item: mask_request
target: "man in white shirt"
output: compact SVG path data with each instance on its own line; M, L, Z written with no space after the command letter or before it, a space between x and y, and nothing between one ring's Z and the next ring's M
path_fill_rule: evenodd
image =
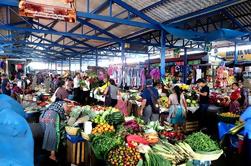
M81 102L81 98L80 83L80 73L76 73L73 81L74 95L74 101L75 101L80 103Z

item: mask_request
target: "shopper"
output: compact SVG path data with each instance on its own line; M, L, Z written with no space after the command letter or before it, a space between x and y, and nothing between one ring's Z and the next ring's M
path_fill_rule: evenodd
M83 103L84 105L88 105L89 104L90 90L90 82L88 77L86 75L83 79L83 84L82 88L83 92Z
M80 85L80 73L76 73L73 81L74 95L74 101L79 102L80 104L81 100L81 98L80 94L81 96Z
M5 94L9 96L11 96L11 91L9 79L8 79L6 74L2 74L1 81L2 79L1 89L3 94Z
M199 79L198 78L197 83L200 88L200 90L195 90L196 93L200 96L199 99L199 122L201 127L204 128L202 127L207 127L207 121L206 117L209 105L209 98L210 90L208 86L207 87L207 82L203 79Z
M65 83L62 79L61 81L59 81L57 90L55 92L56 101L60 101L68 99L68 95L69 95L65 87Z
M187 104L184 96L179 86L175 86L173 89L173 93L169 96L169 107L170 105L168 120L174 127L174 129L177 133L178 132L178 128L181 127L185 133L186 127L185 129L185 124L187 109Z
M244 136L245 134L244 139L243 152L244 162L246 166L251 165L251 107L248 107L245 111L240 117L240 121L244 122L245 123L244 128Z
M108 106L115 107L117 104L118 100L117 98L119 94L119 90L115 83L116 82L112 79L109 80L110 84L106 89L104 93L106 97L106 103L104 103Z
M43 132L43 144L42 148L48 151L50 151L50 156L48 157L52 160L56 160L56 152L58 148L58 146L60 142L60 122L66 119L65 117L65 113L68 113L70 110L68 106L63 102L65 101L58 101L53 103L45 110L44 110L40 116L39 121L40 124Z
M241 93L239 88L239 84L237 83L233 83L232 85L232 89L233 91L230 96L230 101L231 99L229 106L229 112L236 113L234 114L239 114L241 113L240 104L238 100L241 98Z
M158 91L157 89L153 87L153 82L151 79L147 79L149 80L146 80L146 85L144 89L143 90L141 95L143 99L140 112L140 113L138 114L143 115L143 119L145 123L147 123L151 121L155 121L159 120L159 115L158 102L159 96Z
M191 73L188 77L187 81L186 82L187 85L191 85L193 81L193 78Z
M66 89L69 94L73 94L73 79L69 77L66 79L65 85Z
M240 90L240 94L241 96L239 100L238 100L240 104L244 111L248 106L249 102L248 101L248 89L244 88L243 83L240 79L239 84Z

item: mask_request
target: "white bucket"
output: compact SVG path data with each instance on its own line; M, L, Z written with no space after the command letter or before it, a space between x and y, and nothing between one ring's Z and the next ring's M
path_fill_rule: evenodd
M92 122L88 121L84 123L84 130L85 134L91 134L92 130Z

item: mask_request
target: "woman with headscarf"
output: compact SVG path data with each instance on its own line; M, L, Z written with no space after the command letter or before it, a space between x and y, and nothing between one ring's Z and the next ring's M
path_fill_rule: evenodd
M51 152L51 154L49 158L53 160L56 160L56 156L55 152L57 151L60 140L60 122L66 119L65 114L67 112L70 110L64 102L65 101L59 101L52 103L47 109L43 111L39 119L39 122L41 126L44 133L43 138L43 144L42 148L46 150Z
M238 100L241 98L241 92L240 94L239 84L237 83L233 83L232 85L232 89L233 91L230 96L230 99L231 101L229 105L229 112L235 113L236 114L240 114L241 112L240 104Z

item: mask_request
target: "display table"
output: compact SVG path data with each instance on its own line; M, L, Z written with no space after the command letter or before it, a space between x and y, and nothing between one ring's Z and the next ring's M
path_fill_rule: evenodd
M85 162L85 147L86 141L80 136L72 136L67 134L67 161L70 163L78 165Z
M85 140L80 136L72 136L67 134L67 142L66 146L67 150L67 162L77 165L82 165L89 166L100 165L98 160L96 159L91 147L91 143L89 141Z

